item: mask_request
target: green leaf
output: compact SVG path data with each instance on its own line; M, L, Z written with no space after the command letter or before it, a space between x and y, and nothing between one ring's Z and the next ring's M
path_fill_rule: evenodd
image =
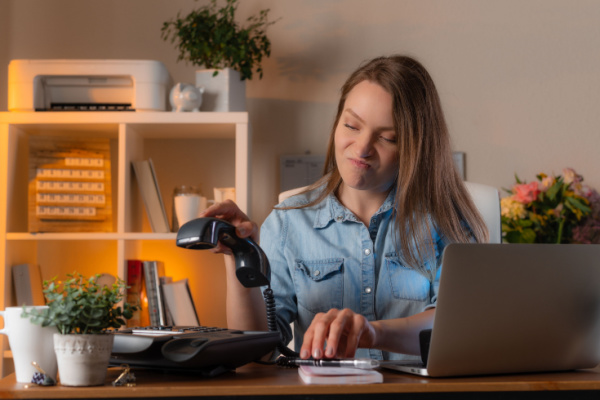
M571 205L577 209L581 210L584 214L587 214L591 212L591 207L590 207L577 198L571 197L566 197L566 202Z
M557 179L557 181L546 191L546 195L550 200L554 201L557 195L561 189L563 185L563 183L562 179Z
M123 298L126 286L124 281L120 279L110 287L100 287L97 283L99 274L87 279L75 272L67 275L69 279L60 284L54 278L52 282L44 281L43 292L47 300L48 308L42 313L23 312L32 322L46 326L55 326L62 334L73 333L98 333L109 328L117 328L125 324L125 320L121 315L118 304ZM134 311L140 308L136 305L130 305L125 303L124 308ZM114 308L119 310L113 313Z

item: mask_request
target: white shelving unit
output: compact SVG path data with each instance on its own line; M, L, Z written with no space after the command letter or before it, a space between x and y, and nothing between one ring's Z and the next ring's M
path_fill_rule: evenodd
M99 112L38 112L26 113L4 112L0 114L0 253L3 258L3 271L0 275L0 287L4 289L0 301L0 309L15 305L11 272L11 267L16 264L29 263L39 264L43 279L50 279L76 270L84 274L107 272L126 278L126 259L159 259L164 261L167 273L176 279L189 278L197 308L208 299L218 298L225 289L219 275L225 273L213 263L222 263L222 259L209 252L195 252L177 248L174 244L176 233L152 233L131 165L131 161L153 158L163 199L169 217L171 217L171 192L176 185L187 184L200 185L206 198L212 198L212 187L235 186L237 203L243 211L249 210L249 166L250 142L247 113ZM113 232L66 233L28 233L28 140L32 135L92 137L109 138L111 146ZM212 304L207 319L225 313ZM9 355L7 342L4 338L2 350L5 357ZM214 282L204 279L206 275L216 275Z

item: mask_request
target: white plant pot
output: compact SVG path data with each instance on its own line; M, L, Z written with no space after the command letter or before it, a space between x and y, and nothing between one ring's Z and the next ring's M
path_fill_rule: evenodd
M64 335L57 333L54 336L54 347L57 359L60 384L66 386L91 386L104 385L105 383L108 365L114 341L114 335L108 334L72 334Z
M240 111L246 111L246 82L241 80L239 72L228 68L222 70L218 70L218 75L213 76L215 69L208 69L196 70L196 87L200 88L204 88L202 99L201 111L227 112Z

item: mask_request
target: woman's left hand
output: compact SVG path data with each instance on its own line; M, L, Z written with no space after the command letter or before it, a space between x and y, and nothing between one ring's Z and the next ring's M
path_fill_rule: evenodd
M300 353L301 358L306 359L311 356L316 359L327 358L350 358L354 357L357 348L370 348L374 347L376 336L376 331L373 325L362 315L356 313L349 309L332 309L325 313L318 313L305 333L303 342ZM326 340L327 346L324 352L323 350Z

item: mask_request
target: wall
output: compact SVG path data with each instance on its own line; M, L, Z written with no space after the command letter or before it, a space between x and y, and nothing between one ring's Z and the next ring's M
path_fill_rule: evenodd
M566 166L576 168L595 188L600 188L600 172L597 159L600 144L598 107L600 103L600 55L596 48L600 37L600 2L592 0L514 0L492 1L469 0L344 0L241 0L238 12L240 21L264 8L270 8L272 17L281 19L267 31L272 41L272 56L264 62L265 78L247 83L248 108L253 129L252 178L252 216L260 224L275 202L279 184L278 161L282 154L323 153L337 100L338 90L345 78L361 61L381 54L404 53L417 57L427 66L437 83L451 131L455 150L466 151L467 179L503 188L511 186L516 172L522 179L532 180L538 172L558 173ZM209 1L175 0L104 0L100 2L69 0L6 0L0 2L0 73L5 74L9 59L77 58L156 59L165 63L174 81L193 81L193 67L176 62L177 53L173 46L160 38L161 22ZM0 79L0 110L6 110L6 79Z

